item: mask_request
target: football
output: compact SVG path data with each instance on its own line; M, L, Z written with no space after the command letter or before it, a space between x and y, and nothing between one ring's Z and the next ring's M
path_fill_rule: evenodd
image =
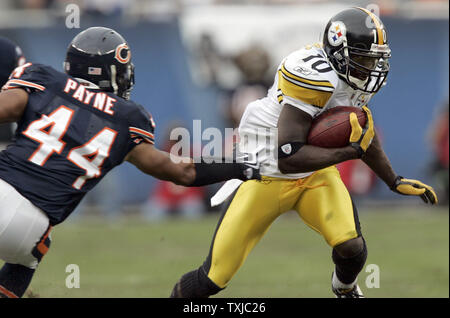
M315 118L313 120L308 136L307 143L311 145L327 148L334 148L343 147L349 144L349 140L351 132L351 127L349 117L350 113L354 112L357 116L360 125L364 127L367 119L364 111L358 107L346 106L338 106L327 110Z

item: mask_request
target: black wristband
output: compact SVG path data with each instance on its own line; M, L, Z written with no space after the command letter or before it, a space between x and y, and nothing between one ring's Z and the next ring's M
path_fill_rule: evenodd
M206 163L202 161L201 163L195 163L196 176L194 182L188 186L197 187L212 184L232 179L248 180L247 171L249 169L245 164L241 163Z
M403 177L398 175L395 179L393 183L390 187L391 190L398 193L397 187Z
M356 143L350 143L351 146L357 151L358 157L360 160L364 155L365 153L361 147L360 144L355 142Z

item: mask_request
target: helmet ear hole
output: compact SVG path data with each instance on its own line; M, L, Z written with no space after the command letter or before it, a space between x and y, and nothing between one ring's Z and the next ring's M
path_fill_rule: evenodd
M335 52L333 55L336 59L338 62L342 62L344 58L343 57L339 51Z
M337 51L336 51L332 54L333 58L331 60L332 64L337 72L342 75L346 73L347 71L347 60L345 56L342 51L343 51L344 48L341 49Z

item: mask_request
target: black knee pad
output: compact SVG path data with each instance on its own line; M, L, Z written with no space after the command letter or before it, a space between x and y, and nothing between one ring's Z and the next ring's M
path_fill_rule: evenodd
M332 259L336 266L335 270L337 276L342 283L347 284L353 283L357 276L364 266L368 254L366 244L363 238L363 245L362 250L350 257L344 257L339 254L334 247L332 254Z
M202 266L195 270L184 274L174 287L170 298L206 298L212 295L216 294L223 289L219 287L213 282L208 278L203 266Z
M335 252L339 254L341 257L346 258L350 258L360 253L363 249L365 245L365 241L363 237L361 236L356 238L349 240L334 247Z

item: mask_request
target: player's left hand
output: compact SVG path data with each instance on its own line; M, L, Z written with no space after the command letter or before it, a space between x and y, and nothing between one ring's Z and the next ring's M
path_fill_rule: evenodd
M264 149L263 145L257 148L254 153L248 153L240 151L238 146L236 144L234 147L234 157L237 163L241 164L241 169L243 173L241 180L245 181L254 179L261 180L260 168L260 164L258 160L259 153Z
M411 195L420 196L425 203L435 204L439 203L438 202L437 196L433 188L417 180L406 179L398 175L395 180L393 185L391 186L391 190L397 193L405 195Z

